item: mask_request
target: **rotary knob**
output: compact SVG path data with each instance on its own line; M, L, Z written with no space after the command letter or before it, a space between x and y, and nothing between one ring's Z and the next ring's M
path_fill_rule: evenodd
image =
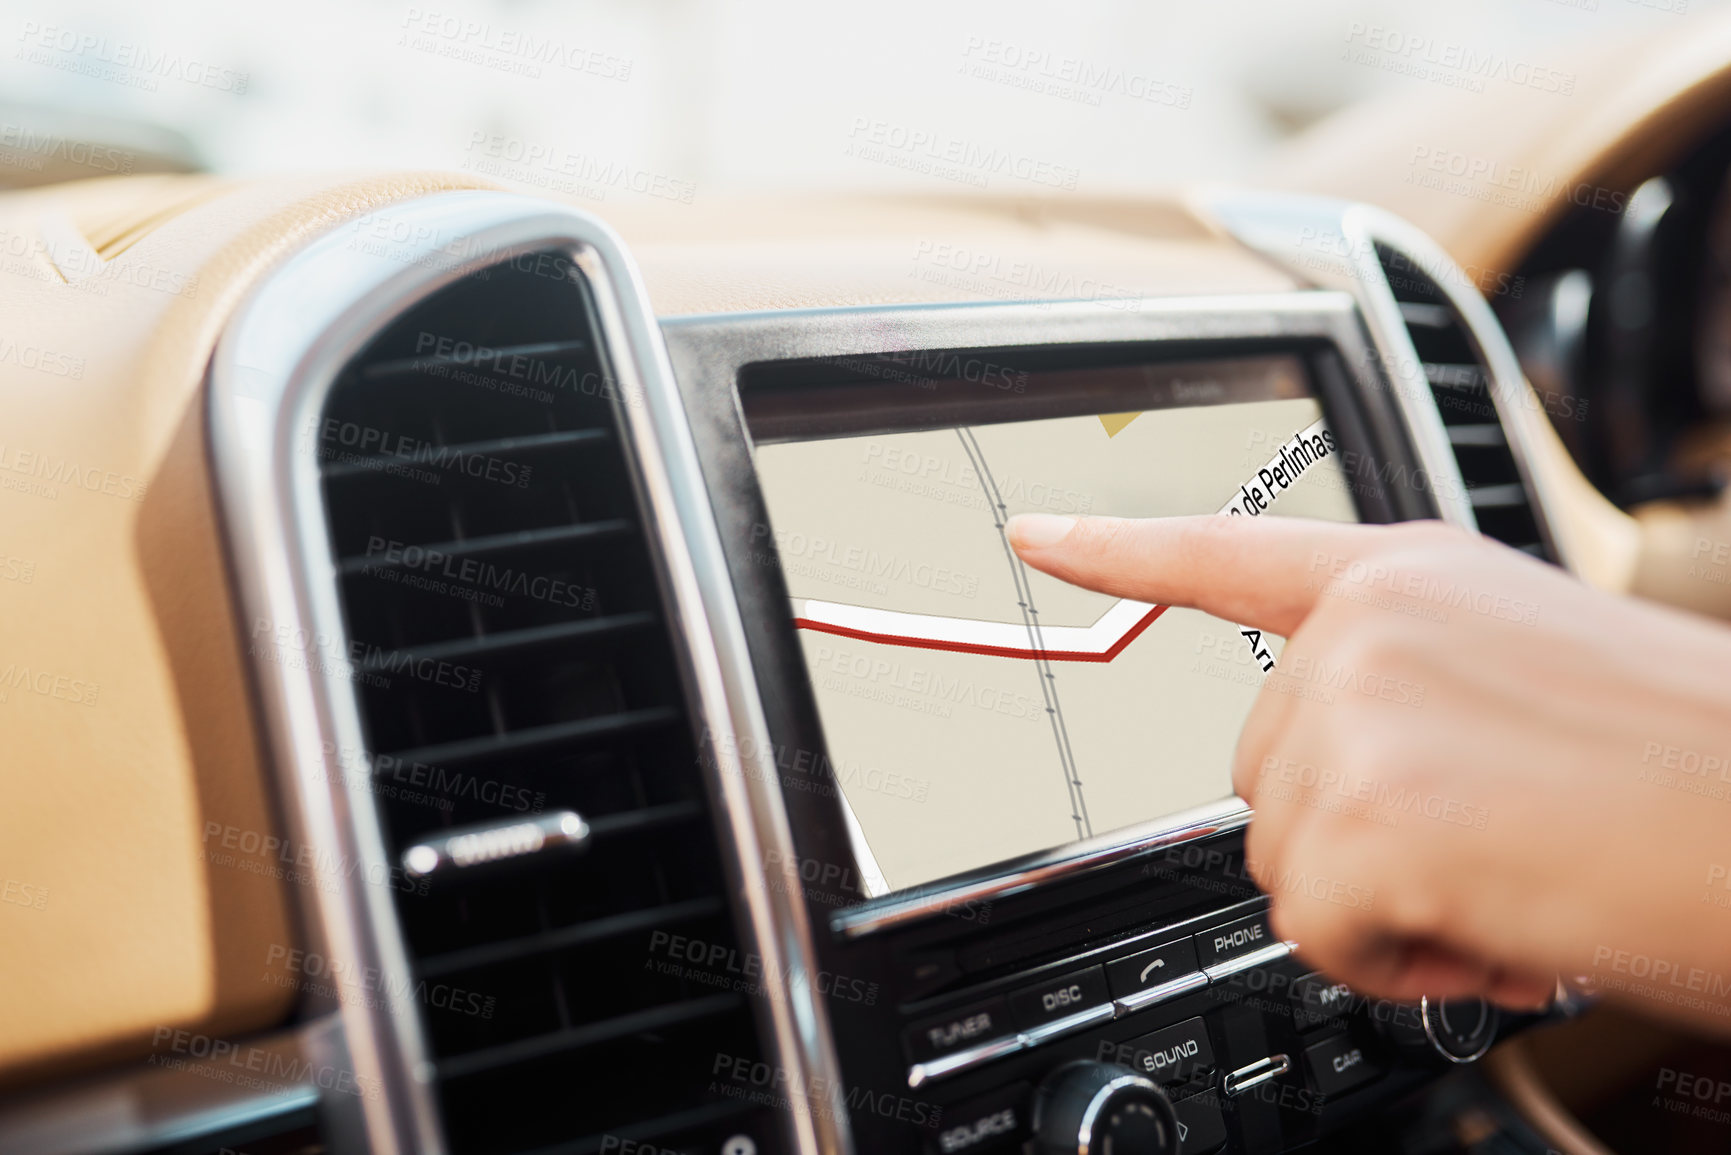
M1055 1070L1040 1087L1035 1106L1034 1123L1039 1155L1174 1155L1179 1149L1178 1120L1164 1092L1149 1079L1122 1065L1080 1060Z
M1425 997L1415 1006L1400 1003L1388 1016L1378 1018L1378 1025L1385 1037L1409 1054L1461 1064L1473 1062L1486 1053L1495 1040L1500 1023L1500 1014L1494 1006L1478 997L1442 1000Z
M1435 1051L1450 1062L1457 1063L1473 1062L1485 1054L1495 1040L1500 1017L1496 1008L1483 999L1477 997L1451 1000L1421 999L1421 1013L1424 1032Z

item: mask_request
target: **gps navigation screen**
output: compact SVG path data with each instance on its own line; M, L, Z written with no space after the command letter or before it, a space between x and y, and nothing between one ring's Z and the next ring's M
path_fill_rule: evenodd
M1228 796L1235 739L1280 642L1199 612L1120 599L1071 586L1023 565L1006 543L1004 521L1021 512L1139 517L1210 513L1357 520L1338 449L1297 357L1282 355L1225 361L990 376L949 390L986 399L970 411L989 420L932 427L962 407L934 390L930 405L870 403L871 386L833 392L841 435L755 430L757 467L771 518L753 555L780 558L834 773L852 813L868 892L895 891L1157 819ZM878 391L908 398L915 389Z

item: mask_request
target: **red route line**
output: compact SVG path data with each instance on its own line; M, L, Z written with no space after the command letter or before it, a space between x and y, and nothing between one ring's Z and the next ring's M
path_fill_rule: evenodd
M1156 604L1104 653L993 646L872 632L796 617L793 624L798 628L860 640L905 647L1013 658L1105 663L1111 661L1170 607Z

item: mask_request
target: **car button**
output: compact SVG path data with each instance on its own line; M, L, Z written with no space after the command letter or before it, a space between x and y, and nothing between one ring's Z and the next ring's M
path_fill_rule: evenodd
M1195 942L1203 968L1212 967L1230 959L1260 950L1278 942L1269 925L1268 912L1264 910L1195 935Z
M927 1146L938 1155L957 1155L986 1150L1020 1141L1027 1135L1029 1084L1019 1083L944 1109L941 1117L942 1127Z
M1214 1056L1204 1022L1200 1017L1194 1017L1174 1026L1133 1039L1118 1049L1122 1052L1128 1050L1128 1065L1157 1082L1168 1083L1186 1080L1196 1073L1214 1066Z
M1095 966L1081 971L1067 973L1014 991L1009 997L1011 1016L1018 1028L1034 1028L1109 1001L1103 968Z
M1179 1155L1206 1155L1219 1149L1226 1143L1227 1135L1224 1119L1217 1096L1210 1092L1204 1092L1172 1104L1179 1123Z
M963 1006L955 1010L916 1021L907 1028L904 1040L910 1061L919 1062L947 1054L1013 1032L1008 1020L1006 1003L1001 997Z
M1376 1059L1349 1036L1342 1034L1328 1037L1306 1048L1305 1053L1313 1083L1324 1096L1331 1097L1341 1094L1374 1080L1383 1074L1384 1068Z
M1106 970L1111 994L1115 998L1126 998L1173 981L1198 970L1196 953L1191 939L1185 938L1141 951L1108 964Z

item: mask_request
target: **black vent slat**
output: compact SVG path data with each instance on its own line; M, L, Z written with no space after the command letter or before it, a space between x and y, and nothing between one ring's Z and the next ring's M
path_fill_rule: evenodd
M1423 365L1427 380L1433 387L1468 390L1482 390L1488 388L1488 381L1481 366L1471 364L1439 363L1426 361Z
M307 440L317 456L358 706L386 861L443 832L572 810L589 825L585 846L564 854L528 854L391 893L411 979L431 993L415 1002L434 1076L430 1083L451 1155L515 1155L530 1151L596 1152L607 1138L638 1137L676 1151L717 1150L730 1135L748 1134L764 1155L782 1146L774 1110L726 1095L712 1078L713 1055L764 1059L752 998L732 982L654 948L675 932L731 958L745 957L672 629L622 422L628 413L592 324L596 306L565 253L517 257L443 287L384 328L340 373Z
M1457 448L1492 448L1507 446L1506 437L1500 425L1494 424L1461 424L1447 426L1446 432L1451 445Z
M623 713L591 717L500 734L444 743L394 752L388 756L397 762L436 765L448 768L498 756L518 755L605 741L647 729L662 727L684 721L683 715L674 707L655 707Z
M694 799L597 817L590 824L592 838L600 838L672 825L699 817L705 811Z
M1522 508L1527 507L1529 503L1524 487L1517 483L1475 487L1468 490L1469 500L1475 509L1489 509Z
M1411 257L1378 243L1377 256L1432 393L1479 528L1484 535L1546 560L1556 560L1544 539L1493 398L1489 374L1466 323L1437 283Z
M484 356L477 351L468 357L404 357L367 364L361 371L362 380L373 382L399 377L435 373L455 368L480 368L484 370L491 366L508 363L513 358L553 359L578 357L590 351L591 346L585 340L514 345L489 349Z
M723 912L726 906L719 896L710 896L595 920L529 937L431 956L421 962L417 972L424 977L437 977L557 951L643 930L674 925Z
M426 449L426 454L435 452L446 458L485 458L510 454L527 455L574 448L587 444L605 443L610 437L606 429L580 429L529 436L496 438L484 441L438 446L436 450ZM326 480L339 480L360 475L372 475L389 466L406 462L414 465L416 456L385 453L364 455L351 460L327 464L321 472Z
M438 554L451 559L463 559L507 551L549 546L577 544L627 535L635 531L635 524L623 519L609 520L554 527L542 530L491 535L414 546L424 554ZM395 560L361 554L341 558L338 569L346 575L372 570L390 570L416 564L401 558Z
M743 995L729 992L661 1006L518 1042L473 1052L437 1063L440 1079L458 1079L560 1053L607 1042L632 1035L655 1032L695 1020L727 1014L743 1005Z
M1446 329L1453 325L1454 321L1451 311L1445 305L1407 301L1399 301L1398 306L1404 323L1409 326L1419 326L1435 329Z
M526 628L408 649L374 651L365 655L360 665L362 669L389 669L431 661L453 661L487 657L495 658L545 646L588 643L611 639L653 626L657 621L655 614L640 611L538 627Z

